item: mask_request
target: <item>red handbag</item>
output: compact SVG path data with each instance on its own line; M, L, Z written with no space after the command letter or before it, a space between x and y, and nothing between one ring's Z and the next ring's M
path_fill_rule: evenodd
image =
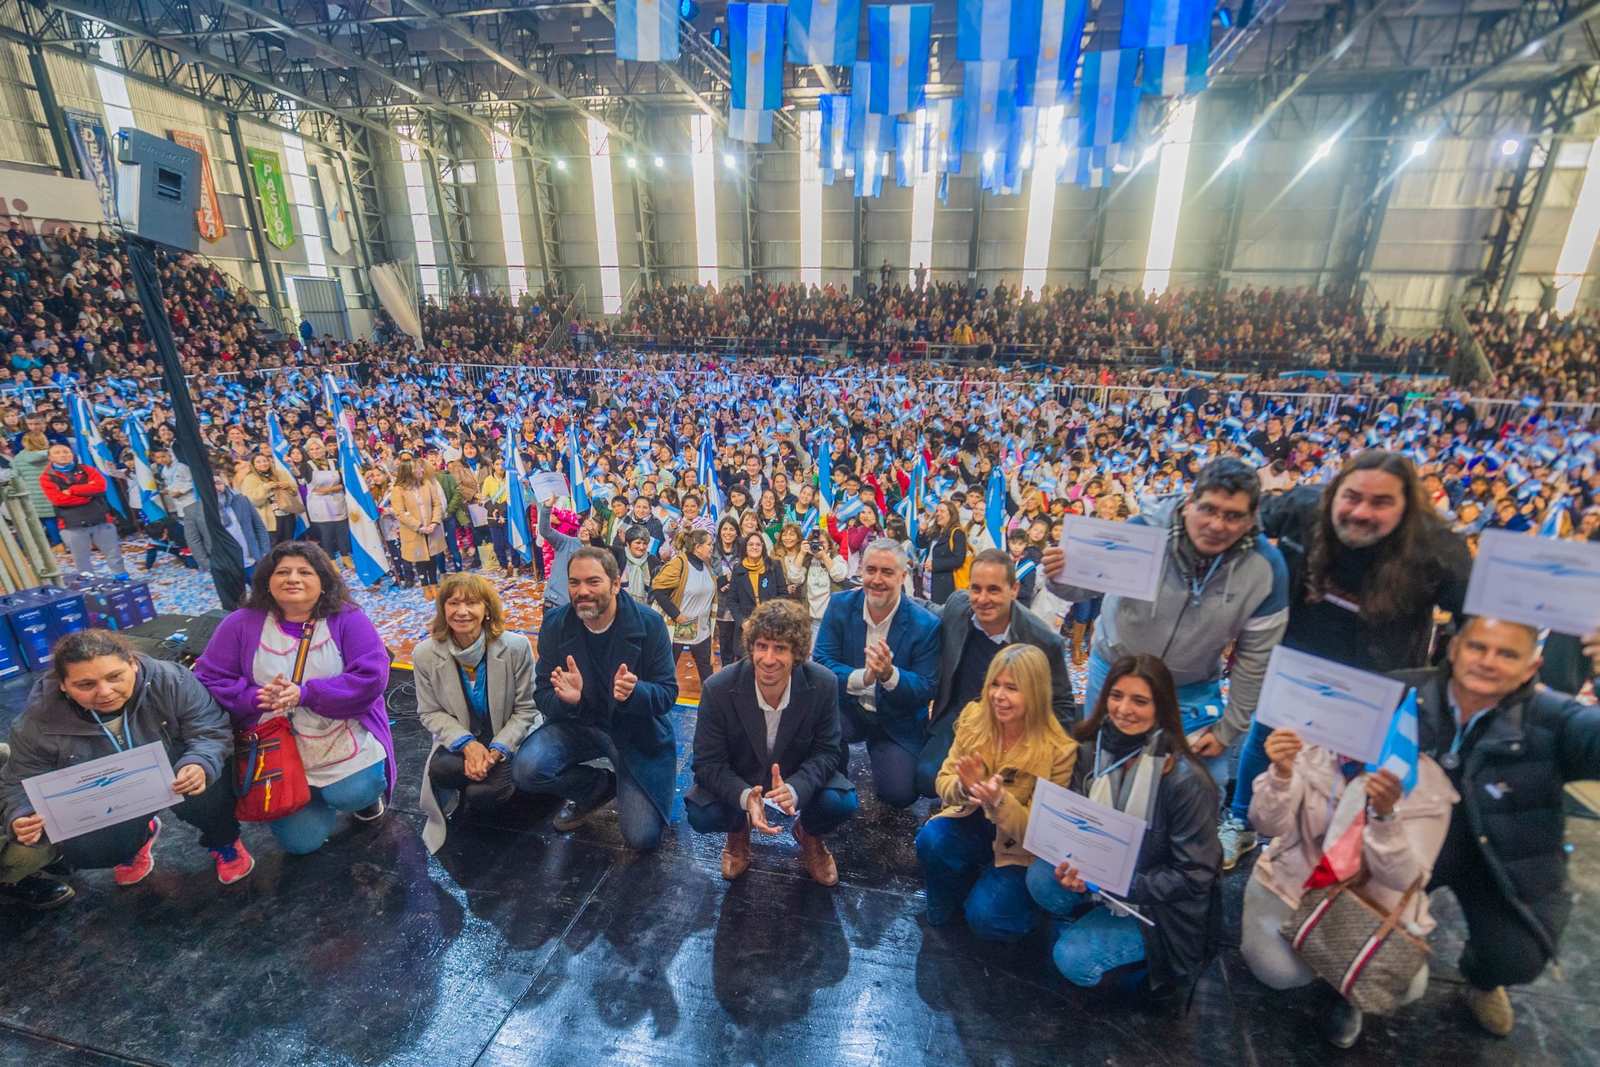
M235 736L235 754L237 763L235 816L240 822L267 822L292 814L310 803L310 789L291 723L287 716L274 716ZM292 680L298 685L303 680L314 624L310 624L303 634L296 655Z

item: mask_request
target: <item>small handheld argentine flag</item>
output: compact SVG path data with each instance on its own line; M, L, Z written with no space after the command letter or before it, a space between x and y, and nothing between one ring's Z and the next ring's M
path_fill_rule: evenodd
M1408 793L1417 785L1419 755L1418 732L1418 714L1416 689L1411 688L1394 715L1377 762L1366 765L1365 769L1369 774L1386 769L1401 781L1403 793Z

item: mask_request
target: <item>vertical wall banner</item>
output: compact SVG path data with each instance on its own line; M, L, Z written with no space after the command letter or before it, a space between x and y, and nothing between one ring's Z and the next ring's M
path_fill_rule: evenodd
M278 152L251 147L246 152L262 214L262 223L266 239L279 249L289 249L294 243L296 235L291 204L287 195L281 158Z
M168 136L174 143L197 152L200 158L201 193L197 213L198 231L201 238L209 242L215 242L221 239L226 232L206 142L202 135L169 128Z
M105 221L115 223L118 218L116 203L115 176L108 137L102 118L92 113L66 107L63 111L78 164L84 177L93 182L98 192Z
M327 163L320 163L315 167L316 175L324 210L325 232L330 245L336 253L343 255L349 252L352 246L350 214L344 200L344 187L334 167Z

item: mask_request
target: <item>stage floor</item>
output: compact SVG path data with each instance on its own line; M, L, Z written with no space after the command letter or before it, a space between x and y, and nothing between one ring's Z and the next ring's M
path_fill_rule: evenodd
M1509 1042L1480 1035L1459 999L1460 917L1447 894L1435 899L1442 925L1428 998L1389 1020L1373 1020L1355 1051L1335 1054L1317 1038L1315 993L1276 994L1253 982L1231 946L1204 978L1189 1015L1158 1016L1106 1005L1063 984L1049 968L1042 936L1008 948L977 943L963 930L926 927L912 837L925 811L898 814L872 802L865 758L852 760L865 802L861 816L835 837L841 885L824 890L804 876L791 838L758 842L751 871L731 887L718 876L719 839L697 835L682 822L681 801L663 848L647 856L623 850L612 813L569 835L548 828L553 805L524 803L491 824L457 823L438 857L422 849L415 791L427 740L413 716L408 674L397 671L391 699L401 771L395 812L376 827L345 825L319 855L286 858L259 827L244 831L259 866L243 884L220 887L192 829L169 818L153 876L135 889L116 889L107 872L79 876L76 902L49 915L0 914L0 1062L46 1067L127 1063L252 1067L256 1065L679 1064L1322 1064L1326 1063L1589 1064L1600 1049L1600 921L1591 903L1600 889L1600 823L1573 817L1572 891L1581 896L1563 947L1563 971L1514 994L1520 1022ZM27 680L0 685L0 737L18 713ZM1229 939L1235 941L1246 869L1225 878ZM694 708L679 708L680 784L685 784Z

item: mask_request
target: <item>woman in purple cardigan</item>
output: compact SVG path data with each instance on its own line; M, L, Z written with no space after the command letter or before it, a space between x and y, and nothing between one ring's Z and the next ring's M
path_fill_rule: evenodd
M308 806L268 824L282 847L294 855L314 852L328 840L341 810L367 822L381 817L394 785L396 763L384 699L390 665L387 650L371 621L351 600L346 586L325 551L312 543L293 541L276 545L257 566L246 602L223 621L195 666L195 673L240 730L253 728L262 717L289 716L312 796ZM304 644L305 666L297 683L294 668Z

